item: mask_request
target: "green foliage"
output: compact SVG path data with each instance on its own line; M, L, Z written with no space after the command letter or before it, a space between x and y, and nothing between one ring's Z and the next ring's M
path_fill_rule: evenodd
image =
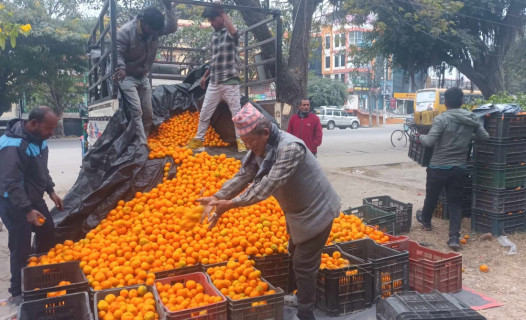
M16 17L14 16L13 12L8 9L5 5L0 3L0 54L6 47L6 42L9 38L12 49L16 47L16 40L19 35L27 36L31 30L31 24L23 24L15 22Z
M504 91L493 95L487 100L478 100L474 101L469 104L462 106L467 109L472 110L477 107L484 104L517 104L524 110L526 110L526 93L518 93L512 94L508 92Z
M327 105L331 105L342 106L347 100L348 94L346 85L339 81L334 80L330 79L313 76L311 75L308 80L307 89L308 97L311 104L311 108L315 108L321 106Z

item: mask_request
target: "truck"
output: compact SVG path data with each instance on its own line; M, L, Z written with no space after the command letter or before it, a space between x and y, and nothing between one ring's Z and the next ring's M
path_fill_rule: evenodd
M280 98L279 81L282 36L281 15L280 10L268 9L268 2L265 8L260 8L229 5L223 5L224 9L241 10L253 10L266 14L268 18L250 26L238 29L240 36L240 45L239 50L241 63L240 72L242 95L256 102L270 113L274 115L273 106ZM104 131L112 115L119 109L118 90L118 84L113 81L112 75L116 67L117 55L116 35L117 31L117 9L116 0L106 0L103 5L86 47L88 56L88 110L85 128L84 151L92 147ZM210 47L197 48L188 43L180 43L173 46L160 46L157 51L161 53L156 59L148 76L153 89L160 85L170 85L182 83L190 75L209 62L210 56ZM262 26L268 26L273 32L271 38L258 42L253 35L254 30ZM276 49L276 58L263 59L261 47L270 45L274 45ZM213 3L190 0L178 0L177 3L193 6L213 6ZM216 112L223 112L227 111L220 106Z

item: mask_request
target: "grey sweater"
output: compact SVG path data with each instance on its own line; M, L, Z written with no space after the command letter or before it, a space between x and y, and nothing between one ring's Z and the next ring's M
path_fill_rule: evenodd
M451 109L441 114L434 119L431 129L427 135L420 136L420 142L427 147L434 147L433 154L430 163L430 167L446 168L466 165L469 145L473 139L483 141L489 139L489 135L478 120L476 115L469 111L464 109Z

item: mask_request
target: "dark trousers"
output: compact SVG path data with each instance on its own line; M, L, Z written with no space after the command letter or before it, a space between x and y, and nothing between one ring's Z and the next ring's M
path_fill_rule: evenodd
M301 320L315 320L313 312L315 308L317 285L317 276L321 261L321 254L332 229L332 223L316 236L309 240L295 245L289 238L289 251L292 256L293 264L294 278L297 289L298 311L297 317ZM294 289L294 282L292 286Z
M449 236L460 236L460 232L462 215L461 205L464 187L466 182L467 170L459 167L454 167L450 169L438 169L428 168L427 171L426 192L426 196L422 213L422 219L426 224L430 224L432 216L437 204L440 194L445 186L450 225L449 228Z
M9 291L13 297L21 294L21 271L27 264L27 260L31 252L31 242L32 232L35 232L35 241L36 253L44 253L53 247L55 231L53 221L44 199L32 204L33 208L42 213L46 218L45 222L42 226L37 227L27 222L25 214L18 211L13 207L8 199L0 197L0 217L4 223L8 231L8 247L10 251L10 259L11 285Z

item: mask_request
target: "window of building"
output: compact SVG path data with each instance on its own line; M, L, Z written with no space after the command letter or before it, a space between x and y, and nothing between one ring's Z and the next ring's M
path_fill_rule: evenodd
M346 45L346 34L338 34L334 35L334 48L344 48Z
M326 56L325 59L325 69L330 69L330 56Z
M340 79L342 83L345 83L345 74L340 74Z
M361 46L363 42L363 32L361 31L352 31L350 32L349 33L349 44L352 45L357 46Z
M341 54L340 57L340 64L341 68L345 68L346 67L346 63L345 54Z
M340 57L339 55L335 55L334 60L334 68L340 68Z
M325 49L330 49L330 35L326 35L325 38Z

